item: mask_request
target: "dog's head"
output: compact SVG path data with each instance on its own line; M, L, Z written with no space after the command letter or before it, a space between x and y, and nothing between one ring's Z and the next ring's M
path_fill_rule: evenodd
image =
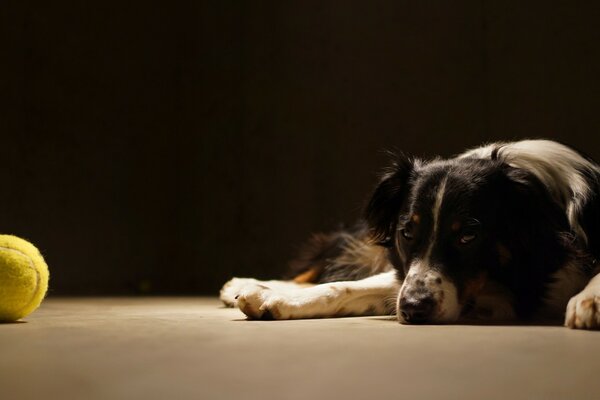
M383 177L370 201L366 211L366 217L373 238L388 248L403 283L397 301L397 316L401 323L440 323L456 321L465 307L481 290L490 276L509 268L516 253L523 253L531 240L537 240L549 230L535 231L541 222L552 224L561 211L549 198L546 188L534 175L494 159L459 158L448 160L437 160L426 163L401 156Z

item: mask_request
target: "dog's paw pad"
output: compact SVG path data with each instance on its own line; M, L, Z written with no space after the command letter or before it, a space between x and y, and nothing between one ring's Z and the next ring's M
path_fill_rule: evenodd
M600 329L600 296L595 292L585 292L585 291L571 298L568 304L565 319L565 326L577 329Z

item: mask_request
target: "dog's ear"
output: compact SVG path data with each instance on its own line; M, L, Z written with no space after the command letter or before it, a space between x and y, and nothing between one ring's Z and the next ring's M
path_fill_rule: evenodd
M364 216L368 226L370 235L373 240L380 245L389 247L393 242L398 221L398 217L408 193L409 180L415 168L416 160L401 154L394 156L394 161L392 165L386 169L380 181L370 199L365 210Z

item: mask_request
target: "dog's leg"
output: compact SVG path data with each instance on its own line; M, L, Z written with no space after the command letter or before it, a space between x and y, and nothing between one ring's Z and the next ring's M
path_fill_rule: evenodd
M400 285L393 270L356 281L347 281L327 283L305 288L288 287L270 288L263 285L258 285L245 287L238 296L238 307L249 317L253 319L285 319L326 318L330 317L392 314L395 310L395 302Z
M263 281L251 278L233 278L224 285L220 291L220 300L228 307L237 307L237 300L238 296L245 288L256 287L265 287L271 289L283 290L286 289L297 289L304 288L314 285L309 283L298 283L294 281L273 280Z
M578 294L571 298L567 306L565 320L565 325L571 328L584 329L600 329L600 273L593 277L585 288Z

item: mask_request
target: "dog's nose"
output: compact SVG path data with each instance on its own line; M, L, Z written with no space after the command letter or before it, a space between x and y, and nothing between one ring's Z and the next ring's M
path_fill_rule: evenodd
M416 298L413 297L401 298L400 303L399 312L404 322L409 323L419 324L427 323L431 318L436 304L434 298L431 296L427 296Z

